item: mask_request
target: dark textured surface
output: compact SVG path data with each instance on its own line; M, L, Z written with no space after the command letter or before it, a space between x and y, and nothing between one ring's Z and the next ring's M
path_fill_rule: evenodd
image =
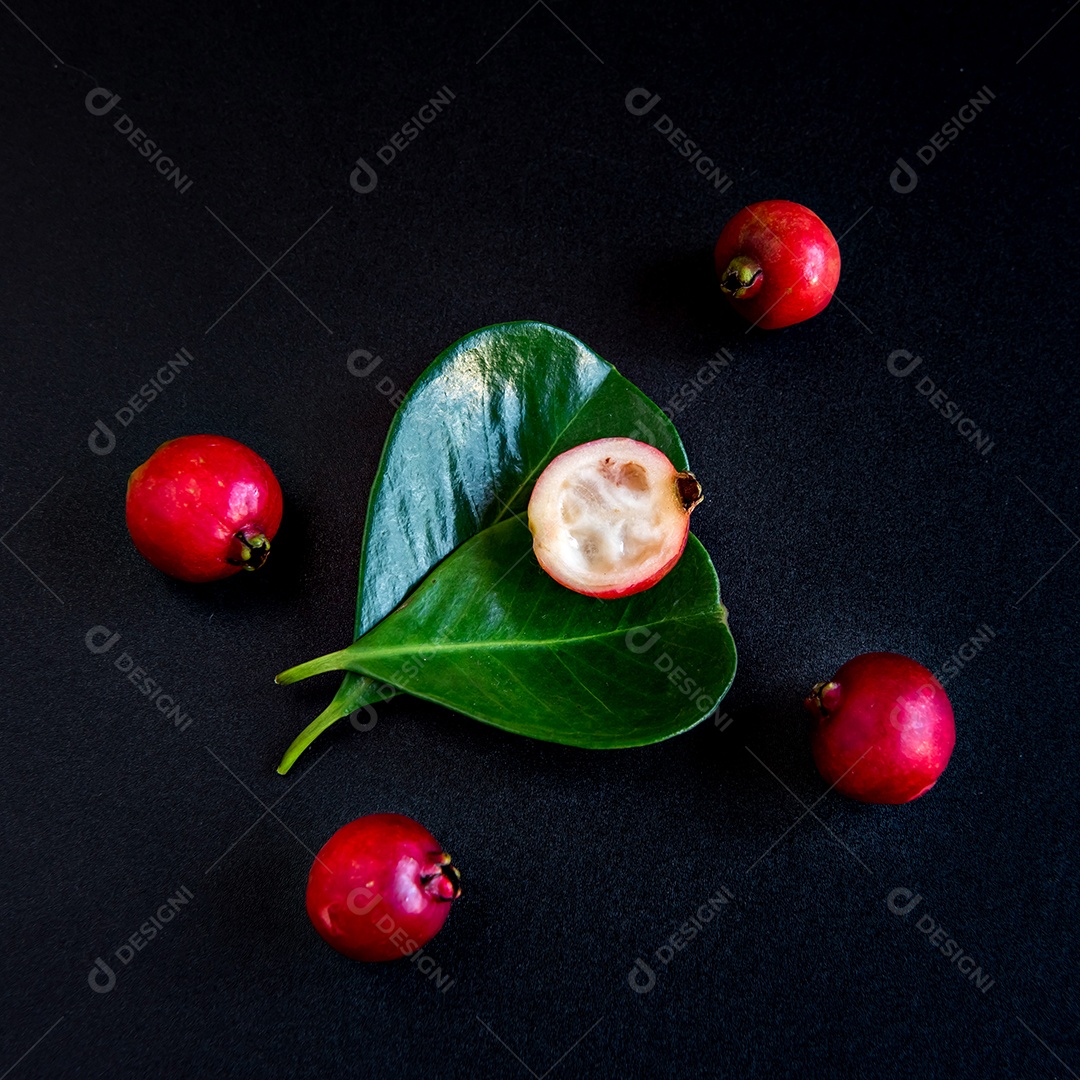
M22 2L0 13L2 51L3 543L0 580L4 601L3 1004L0 1068L14 1076L783 1076L1074 1076L1079 1074L1075 689L1077 495L1075 50L1080 14L1047 2L999 18L974 6L843 14L820 7L540 5L519 8L426 5L392 15L341 4L292 14L268 5L54 6ZM641 751L591 752L539 744L406 700L382 706L372 731L335 730L289 779L273 773L281 751L333 691L334 679L275 689L273 673L349 641L362 511L393 410L381 378L403 389L444 346L475 327L512 318L538 318L574 332L663 406L722 348L731 356L709 384L683 395L676 422L709 493L693 524L717 565L741 659L723 722ZM855 652L892 648L938 669L985 624L994 635L947 685L959 719L956 754L936 790L907 808L865 807L826 794L811 762L799 695ZM286 521L265 571L213 586L185 586L158 575L132 551L122 514L125 476L168 436L214 430L249 443L272 463L286 492ZM308 925L301 897L313 849L344 821L376 809L415 815L453 852L467 889L430 951L454 982L442 993L409 963L360 967L331 952ZM770 196L808 203L842 239L840 302L801 328L749 335L717 304L707 252L724 221L743 204ZM361 196L348 177L444 85L456 96ZM124 650L181 703L192 724L177 731L111 663ZM178 163L193 185L181 195L110 124L124 111ZM195 358L127 428L113 415L182 346ZM650 125L666 113L734 182L721 193ZM940 923L994 981L983 993L930 945L919 919ZM734 897L665 967L654 957L669 935L724 886ZM914 154L984 85L995 97L927 167ZM916 389L926 375L994 440L982 455ZM124 967L114 951L183 886L193 899ZM118 969L112 992L92 993L86 974L99 955ZM97 85L122 96L112 116L91 116L83 97ZM349 374L345 358L360 347L385 358L367 380ZM626 980L638 956L656 968L656 987L639 996ZM112 453L93 455L86 438L100 418L117 430ZM662 95L652 114L632 116L623 100L637 86ZM899 156L917 166L918 185L902 195L888 183ZM84 636L99 624L122 635L109 654L91 654ZM885 897L902 886L924 897L906 917L890 912ZM901 348L924 360L907 379L889 374L887 358ZM293 243L273 272L217 319Z

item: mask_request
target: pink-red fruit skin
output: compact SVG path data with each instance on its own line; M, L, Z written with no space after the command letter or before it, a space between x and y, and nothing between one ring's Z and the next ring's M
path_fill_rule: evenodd
M129 477L126 500L126 521L136 549L160 571L188 582L206 582L230 576L244 569L256 569L265 559L281 521L283 504L281 487L267 462L244 444L223 436L189 435L164 443Z
M461 894L459 873L433 836L415 820L399 814L379 813L358 818L335 832L317 855L310 871L306 894L306 908L312 924L325 941L344 955L359 961L386 961L408 956L427 943L444 925L453 901Z
M743 208L726 224L715 246L714 260L721 287L731 307L753 325L766 329L778 329L804 321L821 312L831 300L840 276L840 251L831 231L813 211L797 203L784 200L767 200Z
M804 704L815 718L811 749L819 772L831 787L850 798L869 803L900 804L912 801L930 789L947 766L956 741L953 710L944 689L928 669L903 655L892 653L866 653L847 661L831 680L814 687Z
M528 506L528 523L533 536L533 550L541 567L558 583L583 595L603 599L627 597L652 587L674 568L686 547L691 512L702 500L701 486L691 472L679 472L661 450L631 438L611 437L585 443L564 452L550 462L536 482Z

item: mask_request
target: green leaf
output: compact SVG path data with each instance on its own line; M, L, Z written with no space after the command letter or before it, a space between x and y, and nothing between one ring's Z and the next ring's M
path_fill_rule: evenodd
M395 414L370 496L364 531L354 638L359 638L393 611L428 573L462 543L499 521L508 519L525 508L535 480L552 457L580 443L607 436L630 436L660 448L679 470L688 467L680 438L668 418L636 387L569 333L538 322L513 322L480 329L449 347L421 375ZM277 771L284 773L318 734L353 710L391 695L393 690L362 675L349 673L331 704L292 743Z
M737 661L713 566L705 550L692 535L678 565L654 587L626 599L605 601L576 594L554 582L532 558L531 535L522 516L490 526L454 551L399 607L349 648L284 672L277 681L287 683L329 670L348 670L380 679L505 730L548 741L589 748L627 747L652 743L685 731L709 714L730 687Z
M582 443L607 436L633 437L661 449L679 470L688 469L682 442L670 421L641 391L570 334L538 322L517 322L488 327L468 335L446 350L423 372L400 407L389 432L371 494L365 527L355 628L357 638L391 612L439 561L476 533L525 509L535 481L553 456Z

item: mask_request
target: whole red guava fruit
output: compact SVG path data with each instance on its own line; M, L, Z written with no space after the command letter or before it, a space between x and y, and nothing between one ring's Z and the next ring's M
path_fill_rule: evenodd
M447 853L421 824L401 814L377 813L358 818L335 832L317 855L310 871L306 894L307 913L316 930L332 947L353 959L364 961L386 961L410 955L430 940L444 925L453 902L460 894L460 876Z
M956 742L953 709L941 684L928 669L901 654L877 652L858 655L844 664L830 681L816 685L804 703L816 720L811 740L814 759L821 776L836 790L856 800L873 803L899 804L908 802L929 791L946 767Z
M136 549L156 567L171 576L190 582L205 582L227 577L245 569L255 569L264 562L282 518L282 491L267 461L246 446L225 436L189 435L162 444L129 478L126 499L126 521Z
M785 200L767 200L743 208L726 224L715 246L714 260L721 287L732 308L753 325L767 330L786 327L811 318L829 305L840 277L840 255L836 239L820 217L803 205Z

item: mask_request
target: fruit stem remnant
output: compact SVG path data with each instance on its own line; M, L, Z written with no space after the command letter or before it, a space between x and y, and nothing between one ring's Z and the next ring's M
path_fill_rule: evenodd
M703 492L701 484L692 473L684 472L676 474L676 484L679 497L685 509L688 513L703 501Z
M440 852L433 856L432 864L424 868L420 879L423 889L436 900L447 902L457 899L461 895L460 872L452 865L451 856L445 852Z
M743 255L736 255L731 260L721 279L721 289L734 299L742 299L753 295L761 289L763 282L763 272L761 266L753 258Z
M839 703L840 693L840 684L834 681L826 681L815 684L806 700L806 707L819 719L826 719Z
M262 566L270 553L270 542L263 533L246 534L242 529L235 534L235 539L240 543L240 559L227 558L228 563L242 567L246 570L255 570Z

